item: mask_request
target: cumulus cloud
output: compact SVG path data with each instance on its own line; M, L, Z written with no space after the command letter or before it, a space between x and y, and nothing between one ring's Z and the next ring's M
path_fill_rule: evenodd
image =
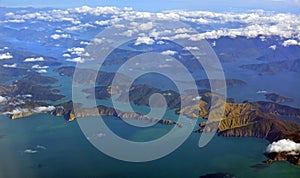
M11 115L25 113L29 112L29 110L25 108L24 109L17 107L19 108L16 108L13 110L9 112L5 112L2 114L7 115Z
M38 107L33 108L35 109L22 108L18 107L12 110L12 111L5 112L2 114L7 115L11 115L25 113L30 113L28 112L35 113L40 113L49 112L55 110L55 107L53 106L42 106Z
M64 52L63 57L70 58L72 56L70 54L66 53L65 54Z
M13 64L4 64L3 67L8 68L16 68L17 66L17 64L15 63Z
M289 40L285 40L282 44L285 48L286 47L293 45L300 45L300 42L295 41L297 40L290 39Z
M63 56L69 58L67 59L66 60L66 61L79 63L83 63L85 61L85 57L86 58L92 59L88 57L90 57L90 54L87 52L85 52L85 49L81 47L72 47L74 48L70 48L67 50L68 53L65 53ZM70 58L72 57L71 55L75 56L73 57L75 58ZM100 40L102 41L102 39L97 39ZM70 53L71 54L67 54L69 53Z
M14 19L12 20L8 20L4 22L13 23L22 23L27 22L23 19Z
M50 36L52 39L56 40L60 39L64 39L71 38L71 35L69 34L54 34Z
M277 47L276 45L271 45L269 48L275 51Z
M75 47L67 49L67 51L74 55L78 55L79 56L83 54L85 50L84 48L80 47Z
M164 51L160 54L165 55L174 55L178 52L171 50L166 50L168 51Z
M110 20L103 20L99 21L95 21L94 23L97 25L101 26L105 26L110 24Z
M38 65L34 65L33 64L32 69L46 69L50 67L48 66L42 66Z
M43 57L37 57L35 58L27 58L23 61L26 62L40 62L45 61Z
M41 107L37 107L32 110L37 113L48 112L55 110L55 107L53 106L39 106Z
M269 153L274 152L300 152L300 143L295 143L294 141L287 139L283 139L276 142L271 143L273 144L269 144L266 151Z
M115 7L95 7L81 6L83 7L65 9L41 10L27 12L23 11L9 12L5 14L3 23L9 23L13 22L17 23L29 20L34 21L47 21L48 23L59 22L63 22L63 30L58 30L49 37L56 40L64 38L71 38L71 35L63 32L66 31L78 31L82 32L92 28L97 28L97 26L104 26L115 25L116 28L124 28L124 35L130 37L136 33L143 33L155 39L164 39L168 40L177 39L183 39L195 41L199 41L205 39L210 39L214 40L224 37L229 37L233 38L240 37L253 38L259 37L266 42L270 36L277 36L286 41L278 45L288 46L293 45L299 45L300 39L299 29L300 29L300 14L266 12L262 10L258 10L243 12L225 12L220 13L205 11L186 11L182 10L164 11L159 13L139 12L129 8L122 9ZM178 20L189 24L193 27L200 27L196 31L189 27L177 28L170 27L170 31L161 29L157 25L154 30L154 23L167 21L170 22ZM93 15L98 19L92 18L85 18ZM130 23L123 24L123 19ZM201 25L206 24L200 30ZM66 58L71 58L71 56L66 56Z
M146 44L146 45L150 45L154 44L155 41L151 38L147 37L138 37L135 43L135 45Z
M80 57L75 57L77 58L67 59L66 61L80 63L84 63L85 60L84 59Z
M153 28L153 23L151 22L147 22L149 23L144 23L140 24L138 28L140 28L138 29L144 31L149 30Z
M0 54L0 60L5 60L13 58L13 56L8 52L6 53Z
M187 46L182 49L192 51L195 50L199 50L199 48L195 46Z
M0 103L8 101L7 100L7 98L2 96L0 96Z
M202 99L202 97L200 96L196 96L198 97L192 98L192 101L197 101Z
M29 98L33 97L32 96L31 94L27 94L25 95L17 95L16 97Z
M39 70L38 70L35 72L42 73L47 73L47 70L43 69Z
M265 94L269 93L265 90L260 90L255 93L259 94Z
M76 8L72 9L69 9L70 12L74 12L84 14L88 14L97 16L102 15L114 14L118 14L120 10L119 8L115 7L100 7L92 8L87 6L84 6Z

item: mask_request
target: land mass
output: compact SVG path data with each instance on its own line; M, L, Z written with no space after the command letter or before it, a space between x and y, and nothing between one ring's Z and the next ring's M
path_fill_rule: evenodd
M1 110L2 113L6 114L9 118L14 119L22 118L24 117L28 117L35 114L42 113L47 113L56 116L60 117L60 116L64 117L66 121L72 121L77 118L81 118L97 116L101 115L102 116L114 116L120 119L133 119L159 123L169 125L175 125L179 127L183 127L183 125L172 120L163 119L150 117L149 116L134 112L123 112L107 106L100 105L95 108L83 108L81 104L77 103L73 103L72 101L67 102L54 106L50 106L44 103L31 101L21 102L18 106L8 106ZM76 111L74 108L75 105Z
M247 83L241 80L237 79L225 79L225 82L224 81L216 79L204 79L200 80L197 80L196 82L197 86L201 87L210 88L211 88L211 84L214 85L214 88L219 89L224 89L224 87L234 87L239 86L243 86L247 85ZM226 85L226 86L223 84L225 83Z
M32 100L44 101L48 100L49 101L56 101L61 100L65 98L65 96L57 93L58 92L60 92L56 89L53 89L53 87L49 85L45 86L47 84L53 84L57 82L57 79L55 79L51 77L43 76L39 74L35 73L31 73L20 79L15 81L10 85L6 85L0 86L0 94L1 96L5 96L13 99L20 95L29 95Z
M259 75L270 75L275 74L279 72L288 72L286 71L293 72L300 72L300 59L295 59L297 60L287 60L275 62L259 64L252 64L242 65L241 68L252 70L259 72Z
M288 98L280 95L276 93L268 93L266 94L265 95L266 99L270 100L276 103L291 102L295 101L291 98Z

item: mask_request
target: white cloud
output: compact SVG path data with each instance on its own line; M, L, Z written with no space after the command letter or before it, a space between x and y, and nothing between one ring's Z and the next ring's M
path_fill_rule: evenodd
M27 149L23 151L25 152L23 153L33 154L39 152L36 150L31 149Z
M160 45L162 45L166 43L163 41L158 41L157 44Z
M0 60L5 60L13 58L13 57L8 51L7 53L1 54L0 55Z
M211 43L212 47L215 47L216 45L216 41L214 41Z
M53 106L39 106L41 107L37 107L32 110L37 113L48 112L55 110L55 107Z
M15 108L15 109L9 112L5 112L2 114L7 115L9 115L7 114L11 115L25 113L29 112L29 110L25 108L26 109L19 108Z
M48 66L42 66L38 65L34 65L33 64L32 69L46 69L50 67Z
M143 23L138 26L139 30L144 31L145 31L149 30L153 28L153 23L151 22L147 22L149 23Z
M60 39L64 39L71 38L71 35L69 34L54 34L50 36L52 39L56 40Z
M16 15L12 12L9 12L4 15L6 16L12 16Z
M86 13L92 15L98 16L100 15L117 14L120 12L120 9L116 7L99 7L93 8L86 6L82 6L82 7L71 9L69 9L70 12L74 12L83 14Z
M66 53L65 54L64 52L63 57L70 58L72 56L70 54Z
M265 94L269 93L265 90L260 90L255 93L259 94Z
M82 45L90 45L91 43L90 42L82 41L79 43Z
M192 29L184 28L178 28L180 29L176 29L175 32L176 33L186 33L193 32L193 30Z
M151 38L147 37L138 37L135 43L135 45L146 44L146 45L150 45L154 44L155 41Z
M164 51L160 54L165 55L174 55L178 52L170 50L169 50L165 51Z
M192 101L197 101L202 99L202 97L200 96L196 96L198 97L192 98Z
M69 59L66 59L66 61L80 63L82 63L86 60L82 57L90 57L90 54L87 52L85 52L85 49L81 47L72 47L74 48L69 48L67 51L73 55L75 55L78 57L70 58L72 56L68 54L63 55ZM102 39L97 39L100 40L101 40L102 43Z
M15 23L22 23L27 22L23 19L14 19L12 20L8 20L4 22Z
M276 45L271 45L269 48L275 51L277 47Z
M294 141L287 139L283 139L276 142L272 142L274 143L268 145L267 150L268 153L275 152L291 152L295 151L296 152L300 152L300 143L295 143Z
M189 46L185 47L182 49L191 51L195 50L199 50L199 48L195 46Z
M23 61L26 62L40 62L44 61L44 58L42 57L38 57L34 58L27 58Z
M104 38L99 39L101 38L95 38L95 40L94 38L92 42L95 44L99 44L104 43L102 42L106 39Z
M78 47L74 47L67 50L67 51L74 55L78 55L79 56L83 54L85 50L84 48Z
M14 22L16 23L28 21L46 21L50 23L57 22L63 22L63 30L59 30L49 37L53 39L71 38L71 34L61 34L65 31L78 31L83 32L90 28L96 28L97 25L115 25L116 28L124 28L124 35L130 37L135 33L150 31L147 35L156 39L164 39L168 40L177 39L184 39L198 41L205 39L218 39L222 37L230 37L234 38L240 36L242 37L253 38L264 36L261 40L267 40L271 36L278 36L284 40L293 39L297 42L289 41L278 45L299 45L300 39L300 14L266 12L262 10L257 10L237 13L235 12L219 13L204 11L186 11L182 10L170 11L166 11L158 13L138 12L128 8L121 9L116 7L94 7L83 6L78 8L72 8L64 10L39 10L36 12L28 12L22 11L10 12L5 14L3 22ZM209 24L207 30L205 27L195 30L189 27L174 28L170 27L169 31L162 29L158 26L154 30L154 24L170 21L168 23L179 20L190 24L194 27L204 24ZM97 17L97 21L93 18L86 18L85 14ZM120 23L125 19L129 23ZM197 30L202 31L197 33Z
M297 40L290 39L285 41L281 44L285 47L287 47L293 45L300 45L300 42L295 41Z
M100 21L95 21L95 24L100 26L104 26L109 25L110 21L111 20L104 20Z
M89 23L84 23L86 24L79 24L78 26L74 26L68 27L64 30L71 31L83 31L87 29L88 28L95 28L97 27Z
M32 98L32 95L31 94L27 94L25 95L17 95L16 97L28 98Z
M0 103L8 101L7 100L7 98L2 96L0 96Z
M38 70L35 72L42 73L47 73L47 70L43 69L39 70Z
M8 64L4 64L3 67L10 68L16 68L17 66L17 64L15 63L10 65Z
M0 51L3 51L9 49L8 47L4 47L1 49L0 47Z
M80 57L78 57L71 59L67 59L66 61L80 63L84 63L85 60L84 59Z
M36 107L33 109L22 108L18 107L11 111L5 112L2 114L7 115L11 115L25 113L30 113L28 112L35 113L40 113L49 112L55 110L55 107L53 106L39 106L41 107ZM32 97L32 95L22 95L23 98L28 97ZM8 100L5 98L6 100L1 101L3 102ZM0 98L1 100L1 96Z

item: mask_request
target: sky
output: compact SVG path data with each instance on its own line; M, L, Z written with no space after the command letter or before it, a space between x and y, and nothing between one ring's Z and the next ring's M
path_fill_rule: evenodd
M197 10L220 11L241 11L253 9L263 9L268 11L285 12L300 13L300 0L47 0L49 1L41 0L0 0L0 6L3 7L47 7L64 8L77 7L85 5L93 7L98 6L106 6L127 7L131 7L136 10L143 11L149 11L153 12L165 10L172 10L176 9L187 10Z

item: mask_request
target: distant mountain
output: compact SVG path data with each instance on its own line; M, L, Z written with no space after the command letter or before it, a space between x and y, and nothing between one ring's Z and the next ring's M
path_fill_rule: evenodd
M271 75L280 72L288 72L286 71L295 72L300 72L300 59L296 59L298 60L287 60L276 62L267 63L259 64L252 64L242 65L240 68L253 70L259 72L259 75Z

